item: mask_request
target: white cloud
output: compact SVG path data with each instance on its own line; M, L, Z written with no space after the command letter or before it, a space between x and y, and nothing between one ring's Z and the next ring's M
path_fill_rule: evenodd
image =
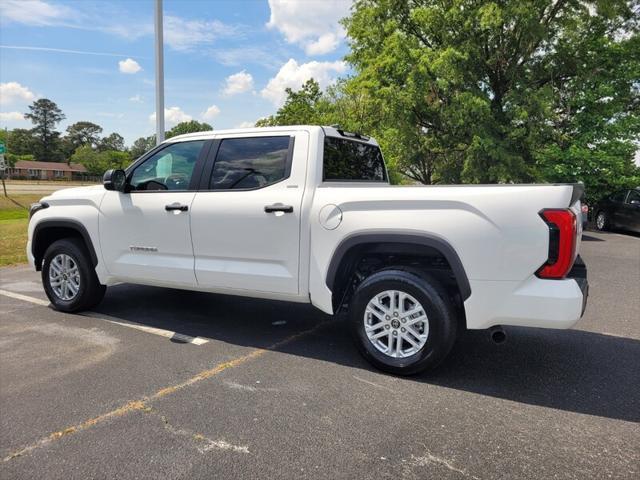
M340 43L343 37L342 37L335 33L326 33L321 36L315 41L309 43L305 46L305 50L307 54L312 55L320 55L328 53L336 49Z
M20 101L29 102L35 99L37 97L26 87L17 82L9 82L5 83L0 83L0 104L5 105Z
M276 29L284 35L287 42L301 46L308 55L319 55L328 53L335 50L345 35L343 27L339 24L339 20L348 16L352 0L333 0L311 1L287 0L269 0L270 12L270 19L266 27Z
M3 0L0 4L0 17L5 21L20 23L35 26L46 26L57 25L74 20L77 17L75 11L65 6L59 5L55 5L39 0Z
M227 96L231 96L237 94L243 93L249 91L253 89L253 79L252 75L243 70L243 71L233 74L229 76L225 79L225 85L222 93Z
M261 92L261 96L273 102L276 106L280 106L286 98L285 88L299 89L306 81L312 78L318 82L321 88L325 88L335 81L335 74L339 74L345 72L347 68L346 63L342 61L328 62L319 62L315 61L299 64L293 59L290 60L282 66L276 76L270 79L266 87Z
M193 117L187 114L178 107L174 106L175 107L165 108L165 124L168 126L172 126L182 122L192 121ZM149 121L153 124L156 120L156 115L154 111L149 117Z
M134 74L142 70L142 67L134 60L130 58L125 59L127 60L122 60L118 62L120 72L127 74Z
M167 15L164 18L164 39L165 43L175 50L187 50L199 45L211 43L218 38L232 36L238 34L238 29L233 26L227 25L217 20L210 21L188 20L178 17Z
M243 121L235 126L234 128L250 128L254 127L256 122L252 121Z
M24 116L23 114L19 112L14 111L12 112L0 112L0 121L12 122L13 121L21 121L25 120Z
M269 45L269 49L262 46L258 47L245 46L238 48L213 49L208 53L219 63L226 66L244 66L252 64L256 64L271 69L277 68L286 59L288 55L285 50L277 46Z
M208 107L206 111L201 114L201 117L205 120L213 120L220 112L220 108L215 105L210 105L212 106Z
M143 101L140 95L141 94L137 94L129 98L129 101L136 103L142 103Z
M12 45L0 45L0 49L20 50L29 51L38 51L58 53L72 54L85 55L100 56L119 57L127 57L127 55L115 53L101 52L78 50L43 47L22 46Z
M148 16L139 16L132 18L129 9L103 2L96 6L93 2L71 2L67 5L41 0L0 0L0 23L16 23L33 26L44 26L67 27L76 29L97 31L131 40L154 35L153 24L148 21ZM239 35L239 27L226 24L218 20L190 20L170 15L164 15L164 42L174 50L187 50L202 44L209 44L218 38Z

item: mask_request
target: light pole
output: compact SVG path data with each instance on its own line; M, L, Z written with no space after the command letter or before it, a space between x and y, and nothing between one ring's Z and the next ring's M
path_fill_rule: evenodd
M160 144L164 139L164 89L163 60L163 15L162 0L155 0L155 57L156 103L156 145Z

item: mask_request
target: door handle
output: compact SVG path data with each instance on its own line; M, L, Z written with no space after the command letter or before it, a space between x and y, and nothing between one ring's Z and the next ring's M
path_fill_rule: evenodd
M293 206L281 204L282 203L275 203L277 204L268 205L264 207L264 211L267 213L277 212L292 213L293 213Z
M188 211L188 207L187 205L183 205L176 202L176 203L169 204L165 206L165 210L168 211Z

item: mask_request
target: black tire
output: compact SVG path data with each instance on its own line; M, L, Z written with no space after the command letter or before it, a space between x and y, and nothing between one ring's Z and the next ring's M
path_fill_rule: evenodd
M599 211L596 216L595 218L595 222L594 222L597 230L601 231L605 231L609 230L611 225L610 224L609 218L605 211Z
M101 302L106 290L105 286L100 284L91 261L89 254L84 244L80 239L72 238L67 238L56 241L49 246L44 254L42 270L42 281L46 295L55 309L64 312L76 312L92 308ZM55 293L50 283L50 271L52 259L61 254L69 255L78 268L80 280L77 294L71 300L64 300Z
M398 375L411 375L437 366L449 353L456 339L458 324L453 305L441 285L434 279L427 275L405 270L391 269L375 273L361 283L352 297L349 308L349 322L351 332L361 353L368 361L381 370ZM421 305L427 316L429 329L425 344L415 354L402 358L395 358L384 353L374 346L367 336L364 321L367 305L372 298L387 290L396 290L407 293L415 298Z

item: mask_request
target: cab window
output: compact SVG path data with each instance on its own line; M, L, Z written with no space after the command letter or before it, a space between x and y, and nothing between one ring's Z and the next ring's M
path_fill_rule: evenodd
M130 178L129 183L132 191L175 190L188 190L195 165L205 142L203 139L198 141L181 142L170 144L147 159L135 168Z
M627 192L625 191L621 191L623 192L618 192L614 194L610 197L610 200L614 202L624 202Z
M265 187L281 181L289 176L291 163L290 153L293 146L292 137L288 136L235 138L222 140L216 156L209 187L215 190L230 190L253 189Z
M626 203L631 204L640 204L640 192L639 192L635 190L630 190L629 193L627 197Z

